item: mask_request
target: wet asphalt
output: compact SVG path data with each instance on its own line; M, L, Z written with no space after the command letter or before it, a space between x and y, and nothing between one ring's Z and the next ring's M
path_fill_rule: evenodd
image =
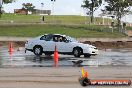
M83 56L79 58L75 58L74 56L70 55L60 55L59 53L59 60L57 66L62 67L67 67L90 66L96 67L101 66L132 66L132 49L107 49L105 50L99 50L99 55L93 56L92 56L89 58L84 58ZM18 48L14 48L12 53L7 52L9 51L7 46L3 46L1 47L0 48L0 66L1 68L8 67L54 67L54 64L53 55L51 56L46 56L44 55L40 56L36 56L31 52L27 51L25 54L24 47L19 47L19 51Z

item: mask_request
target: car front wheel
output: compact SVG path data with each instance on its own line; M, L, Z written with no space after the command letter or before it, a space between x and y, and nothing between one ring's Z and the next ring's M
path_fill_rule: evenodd
M37 55L42 55L42 52L43 50L41 46L35 46L33 50L34 54Z
M73 55L76 57L80 57L82 52L83 51L79 48L74 48L73 51Z

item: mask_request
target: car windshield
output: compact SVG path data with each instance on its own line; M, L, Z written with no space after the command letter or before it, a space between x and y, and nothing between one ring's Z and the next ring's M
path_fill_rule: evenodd
M71 42L78 42L76 39L68 36L66 37L68 41L69 40Z

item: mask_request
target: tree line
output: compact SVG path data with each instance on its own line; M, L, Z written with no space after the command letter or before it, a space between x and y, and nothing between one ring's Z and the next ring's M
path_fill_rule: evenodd
M101 7L104 1L107 3L103 11L103 13L108 12L111 14L113 13L113 14L116 18L118 22L118 26L122 25L121 24L121 18L127 14L130 14L131 12L132 0L83 0L83 4L80 6L86 10L86 14L90 16L91 20L90 21L92 24L94 21L94 12L100 7ZM23 9L27 9L29 11L33 10L35 7L32 3L24 3L23 5ZM11 3L15 1L16 0L3 0L3 3ZM1 16L1 12L2 4L0 7L0 18ZM52 1L54 0L50 0Z
M102 13L104 13L104 15L109 15L107 14L106 13L106 12L113 15L114 16L111 16L116 18L118 23L117 24L120 29L121 25L121 18L126 15L128 14L132 14L131 13L132 0L85 0L83 1L83 5L80 6L86 10L86 14L90 16L91 20L91 24L92 23L94 22L93 18L94 20L94 15L93 15L96 10L100 7L101 7L103 3L102 2L104 1L106 4L103 10L102 9Z

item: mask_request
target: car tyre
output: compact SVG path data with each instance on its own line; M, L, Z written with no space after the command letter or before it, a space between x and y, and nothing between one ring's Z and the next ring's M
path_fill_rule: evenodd
M89 54L84 54L84 57L86 57L90 58L91 55Z
M73 55L76 57L80 57L82 53L82 50L79 48L74 48L73 51Z
M86 78L80 78L79 81L82 86L85 87L89 85L91 85L91 83L90 79Z
M34 54L37 55L42 55L43 50L41 46L35 46L33 50Z

